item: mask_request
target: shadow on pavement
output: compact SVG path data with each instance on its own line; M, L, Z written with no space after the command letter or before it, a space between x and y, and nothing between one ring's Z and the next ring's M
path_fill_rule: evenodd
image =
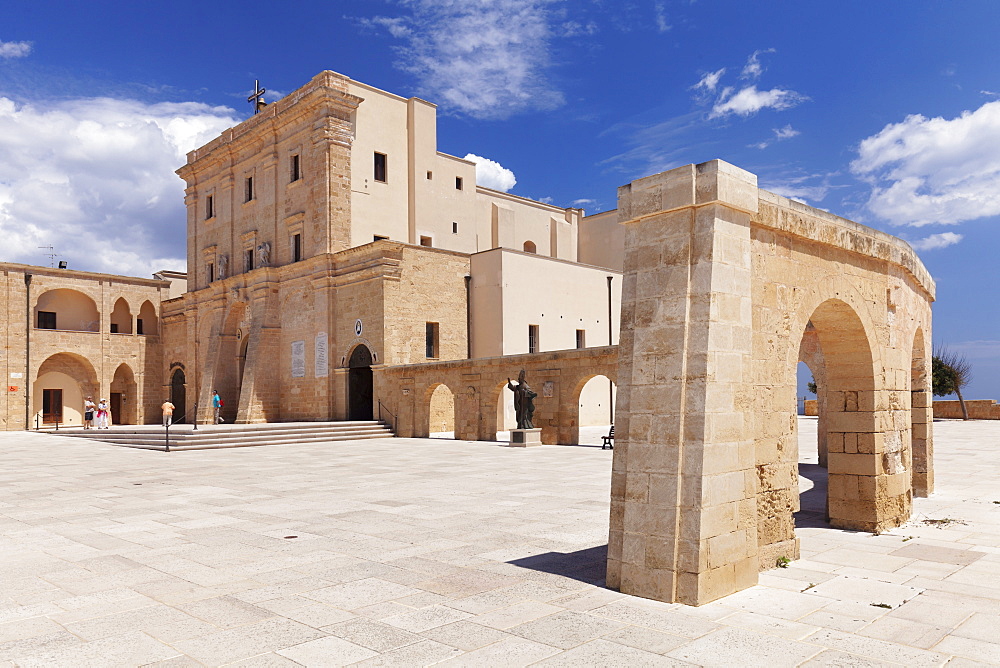
M606 574L608 546L606 544L568 553L550 552L514 560L507 563L529 569L561 576L599 586L604 586Z

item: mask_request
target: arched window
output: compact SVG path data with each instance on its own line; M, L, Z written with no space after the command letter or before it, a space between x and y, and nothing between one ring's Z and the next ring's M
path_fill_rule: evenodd
M524 242L523 247L523 252L535 254L537 252L535 243L529 240Z

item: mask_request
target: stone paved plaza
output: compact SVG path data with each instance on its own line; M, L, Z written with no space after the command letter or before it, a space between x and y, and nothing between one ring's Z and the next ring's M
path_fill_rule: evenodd
M0 433L0 666L134 666L538 665L611 666L678 665L741 666L1000 665L1000 423L935 422L938 491L931 499L917 499L911 523L882 536L829 529L822 524L822 478L815 463L815 420L802 418L803 510L799 517L803 559L761 575L761 585L697 609L633 598L602 588L607 538L611 453L591 445L511 449L483 442L399 439L172 453L136 450L42 434ZM600 442L595 429L583 441Z

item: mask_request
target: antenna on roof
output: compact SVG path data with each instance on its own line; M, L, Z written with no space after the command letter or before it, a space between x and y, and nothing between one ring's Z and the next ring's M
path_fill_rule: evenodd
M55 259L60 255L54 252L54 247L50 245L46 246L39 246L38 249L48 249L49 252L45 254L49 258L50 262L50 268L55 268Z
M266 93L266 89L260 87L258 80L255 80L255 84L254 93L247 97L248 102L254 105L254 114L259 113L267 104L263 98L264 93Z

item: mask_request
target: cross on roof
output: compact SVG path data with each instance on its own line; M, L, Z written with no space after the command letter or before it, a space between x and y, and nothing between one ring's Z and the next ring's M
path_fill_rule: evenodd
M258 80L255 80L255 84L254 93L247 97L248 102L254 105L254 114L257 114L266 104L262 97L266 91L266 88L261 88Z

